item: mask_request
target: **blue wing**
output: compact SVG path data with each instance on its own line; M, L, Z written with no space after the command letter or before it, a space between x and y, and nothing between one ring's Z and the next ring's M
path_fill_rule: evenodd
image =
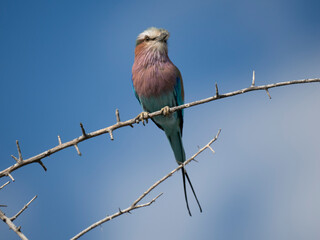
M138 100L141 106L141 104L140 99L134 87L132 77L131 78L132 82L131 80L133 90L135 95Z
M175 86L174 87L174 95L177 107L178 106L184 104L183 88L181 75L179 74L181 76L177 77ZM177 111L179 120L180 120L180 124L181 134L182 136L183 122L183 109Z

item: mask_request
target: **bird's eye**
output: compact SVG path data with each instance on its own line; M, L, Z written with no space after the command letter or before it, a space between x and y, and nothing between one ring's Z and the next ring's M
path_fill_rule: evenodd
M150 37L149 36L145 36L145 41L149 41L150 39Z

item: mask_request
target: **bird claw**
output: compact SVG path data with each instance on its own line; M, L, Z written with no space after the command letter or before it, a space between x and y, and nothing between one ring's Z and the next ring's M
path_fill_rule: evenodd
M169 106L166 106L161 109L161 113L165 116L171 115L169 114L171 113L170 110Z
M144 126L145 126L144 120L145 121L146 121L147 124L148 122L149 113L147 112L141 112L135 119L137 124L138 123L139 123L141 120Z

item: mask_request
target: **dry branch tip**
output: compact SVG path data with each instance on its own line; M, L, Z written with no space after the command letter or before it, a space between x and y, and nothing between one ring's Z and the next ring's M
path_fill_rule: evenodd
M37 195L35 195L28 203L24 205L24 206L17 214L10 218L11 221L14 221L19 215L25 211L28 207L37 197Z

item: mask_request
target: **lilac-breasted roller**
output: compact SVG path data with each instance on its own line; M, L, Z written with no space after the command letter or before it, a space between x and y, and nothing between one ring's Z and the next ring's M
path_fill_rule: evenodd
M139 34L136 41L135 56L134 63L132 69L132 77L134 92L144 111L138 116L142 121L148 112L152 112L160 110L163 112L163 115L153 117L152 120L160 129L164 131L169 141L177 163L181 164L186 161L185 153L182 141L183 117L183 109L170 114L169 108L180 105L184 103L184 93L182 77L180 71L171 61L168 56L168 52L167 41L169 37L169 31L152 27ZM189 214L191 216L186 192L185 177L187 178L193 193L202 213L202 210L188 175L184 167L182 169L183 184L186 203Z

